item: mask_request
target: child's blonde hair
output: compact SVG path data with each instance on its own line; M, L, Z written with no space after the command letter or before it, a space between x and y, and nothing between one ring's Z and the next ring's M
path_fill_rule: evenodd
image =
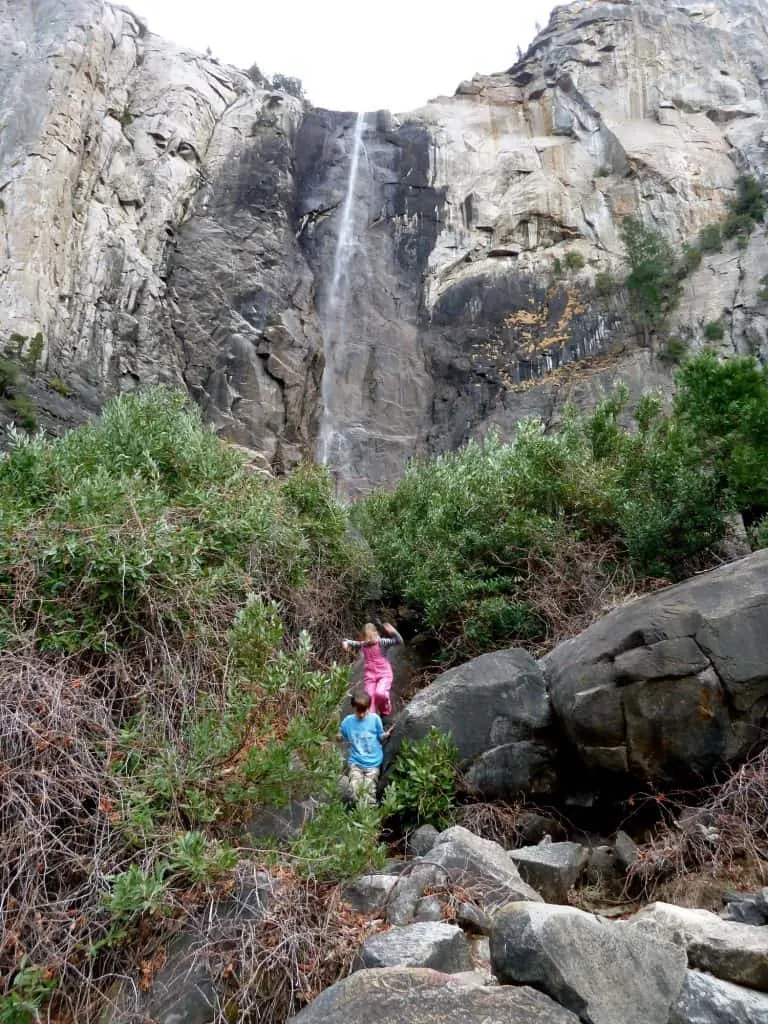
M367 642L373 642L379 639L379 634L376 627L373 623L369 622L363 626L362 633L362 639Z

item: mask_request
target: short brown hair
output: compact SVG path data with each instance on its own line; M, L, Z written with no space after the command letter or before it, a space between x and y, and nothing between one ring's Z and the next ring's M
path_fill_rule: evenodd
M364 690L360 690L353 693L351 699L352 707L359 710L367 710L370 708L372 701L370 694Z

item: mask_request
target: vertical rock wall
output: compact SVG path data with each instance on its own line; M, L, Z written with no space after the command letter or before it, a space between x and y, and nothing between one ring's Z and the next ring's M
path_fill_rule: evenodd
M566 400L587 408L620 377L636 393L648 386L671 390L670 366L632 335L618 289L604 286L624 273L618 225L625 216L637 213L679 246L724 216L740 170L765 178L768 129L767 0L683 0L672 7L660 0L580 0L556 11L525 57L504 73L479 77L408 115L366 114L352 183L356 115L309 110L289 95L259 87L244 74L152 37L130 12L101 0L0 1L0 344L32 362L28 387L46 426L62 427L98 410L110 394L158 381L187 387L223 434L256 450L277 471L321 450L347 494L395 481L410 455L449 449L494 427L508 435L525 414L556 424ZM725 324L722 352L768 356L768 241L761 227L744 250L731 243L689 277L674 329L694 350L705 343L704 326L713 319Z

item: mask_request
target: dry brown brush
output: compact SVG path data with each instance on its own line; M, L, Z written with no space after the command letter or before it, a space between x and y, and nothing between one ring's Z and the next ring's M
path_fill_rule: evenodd
M648 798L658 804L663 814L663 822L639 851L639 858L627 873L627 892L649 900L656 898L660 890L671 882L684 883L686 878L705 875L738 884L743 880L753 884L765 884L768 873L768 747L729 773L722 782L695 793L656 794Z

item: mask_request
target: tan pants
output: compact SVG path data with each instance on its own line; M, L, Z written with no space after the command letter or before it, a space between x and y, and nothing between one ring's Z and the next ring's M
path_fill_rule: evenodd
M379 778L379 768L364 768L350 763L349 768L349 780L357 803L370 805L375 803L376 786Z

